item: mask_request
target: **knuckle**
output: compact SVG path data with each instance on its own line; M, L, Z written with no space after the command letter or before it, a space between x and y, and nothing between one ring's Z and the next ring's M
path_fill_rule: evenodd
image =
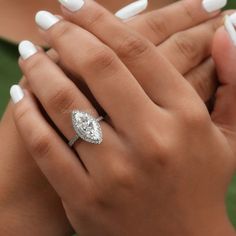
M181 4L181 6L185 15L189 18L187 19L190 19L191 23L195 23L198 20L194 13L194 10L192 6L191 8L192 2L190 1L182 1Z
M127 59L134 59L138 58L141 55L148 51L149 47L148 43L143 39L140 37L134 35L130 35L124 39L118 47L116 51L118 55L122 58Z
M150 134L149 138L148 138L151 143L150 147L151 147L149 151L150 152L149 157L151 162L154 163L159 166L164 167L168 165L169 165L169 154L171 149L171 145L168 145L167 147L167 143L163 143L163 142L160 138L153 135L151 136Z
M182 32L175 34L172 38L178 53L179 52L183 56L189 61L194 62L195 62L199 61L200 57L199 48L197 41L193 38L192 38L190 34L186 32Z
M151 14L146 19L146 23L149 29L156 35L157 35L160 40L161 41L165 39L169 34L168 20L166 18L165 14L162 14L160 11L157 16L154 12Z
M31 113L31 109L29 107L23 106L19 106L17 107L16 108L14 114L14 118L17 124L18 123L22 123L20 122L26 118L24 117L26 117Z
M48 107L51 108L55 109L61 113L63 113L69 110L73 110L74 108L74 101L75 99L74 92L73 88L67 87L61 87L56 89L48 99Z
M92 12L94 13L92 14L85 19L86 20L86 24L83 24L87 26L85 27L88 28L91 30L95 27L96 27L96 26L99 21L103 21L103 19L105 19L107 14L106 13L105 11L100 10L96 9L98 10Z
M218 29L218 28L222 26L222 22L224 21L225 16L226 15L222 14L220 16L215 19L214 19L210 22L212 31L213 31L214 34Z
M209 118L209 116L205 110L198 106L193 104L191 110L188 110L182 111L181 118L182 121L185 126L194 128L194 129L198 128L205 127L206 124L208 124Z
M38 73L40 72L38 71L45 67L45 60L44 55L43 57L40 53L36 56L31 58L31 60L27 61L26 68L26 74L29 80L30 79L32 78Z
M116 166L116 168L113 172L113 174L112 179L116 186L118 186L123 189L130 189L132 186L134 182L134 176L133 171L129 168L125 166Z
M64 42L64 40L61 40L66 36L70 35L74 30L74 27L73 29L72 25L65 21L60 21L57 25L57 26L52 28L51 31L50 30L52 40L56 39L55 40L55 43L60 41Z
M50 134L40 134L42 135L37 135L37 136L32 138L32 140L30 144L30 148L33 154L37 157L43 157L47 156L51 149L51 139L49 135Z
M160 135L160 132L157 132L158 128L156 129L152 127L150 127L150 124L148 124L144 127L142 136L145 137L146 142L142 145L139 145L138 153L142 155L144 158L144 162L149 164L149 166L159 166L164 167L168 165L169 165L169 159L173 144L172 145L172 140L171 140L167 137L165 137L165 133L162 135ZM149 148L148 149L146 148L145 143L150 143L149 144Z
M88 55L91 55L91 51L92 52L92 56L89 56L87 60L84 62L84 66L91 69L92 66L94 70L98 70L101 71L110 69L114 66L115 66L116 59L117 59L115 55L109 48L101 46L100 48L94 48L88 51Z

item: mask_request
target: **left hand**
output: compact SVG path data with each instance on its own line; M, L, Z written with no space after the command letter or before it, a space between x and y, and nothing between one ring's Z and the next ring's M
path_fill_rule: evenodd
M204 104L194 90L176 70L157 52L153 50L154 46L138 34L132 31L91 0L77 15L89 8L101 15L94 28L92 33L66 21L55 22L45 33L45 37L58 54L69 71L82 76L93 94L110 118L101 123L104 139L100 145L94 145L84 142L77 142L73 152L41 115L34 98L26 91L24 99L20 100L15 107L15 121L28 149L45 175L61 197L68 217L76 231L83 235L170 235L235 235L226 215L224 203L224 195L235 168L235 149L233 143L233 135L226 135L217 124L212 121ZM67 139L71 139L75 133L71 125L70 111L78 109L88 111L97 118L97 112L88 100L54 63L42 52L35 53L25 60L21 60L20 64L28 80L33 91L54 123ZM103 27L99 27L101 22ZM142 84L142 89L138 82Z

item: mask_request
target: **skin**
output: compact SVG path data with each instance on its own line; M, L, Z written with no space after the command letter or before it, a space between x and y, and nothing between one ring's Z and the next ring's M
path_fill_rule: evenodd
M3 197L1 200L1 208L7 213L1 215L0 228L5 230L8 235L13 235L17 232L22 232L22 234L32 233L33 230L34 235L66 235L72 231L65 216L64 211L56 194L45 178L43 178L41 173L35 163L31 161L31 157L25 149L20 136L18 134L14 123L12 119L12 105L11 103L1 122L0 129L0 135L2 142L1 150L4 154L2 167L5 177L2 181L1 186L4 191ZM210 47L210 42L216 28L222 21L222 17L211 21L203 25L190 30L190 28L217 15L215 14L209 15L199 10L200 3L195 1L193 2L198 5L198 9L193 4L190 12L193 12L195 21L192 21L192 17L181 14L181 21L176 14L176 7L149 15L147 18L137 18L136 24L133 20L127 23L141 33L157 46L161 43L161 46L156 48L157 52L165 55L182 74L186 74L186 78L191 81L194 86L203 99L207 101L215 89L215 81L210 79L210 86L206 88L203 84L204 78L214 78L214 67L210 59L205 63L200 62L210 54L210 50L203 50ZM162 24L156 24L156 30L155 34L148 24L141 22L158 22L161 17L157 17L160 13L167 18L172 15L177 17L179 24L174 28L169 31L163 32ZM183 39L186 39L187 34L189 45L193 45L190 49L197 49L193 51L186 48L178 47L178 45L183 45ZM186 30L185 34L178 34L169 40L165 41L168 37L182 30ZM197 47L193 44L196 36L203 44ZM12 224L10 218L13 214L19 224ZM27 196L31 196L33 192L35 197L28 206L29 200ZM22 81L23 87L28 87L27 81ZM30 227L32 224L32 213L34 221L34 228ZM22 213L28 212L30 208L30 212L22 217ZM172 47L171 54L167 49ZM30 226L22 228L22 224ZM7 170L13 170L10 175ZM28 22L34 22L28 18L27 18ZM185 62L178 65L179 61ZM54 9L51 5L47 7ZM16 206L20 203L21 207ZM15 40L21 39L16 37ZM41 42L37 38L36 41ZM207 56L204 52L207 51ZM18 196L17 199L13 196ZM9 225L13 226L10 229ZM200 57L193 56L200 55ZM31 3L27 5L31 6Z
M216 102L211 116L197 93L171 63L162 56L149 41L119 21L102 7L91 0L80 11L73 13L63 9L64 16L68 21L62 20L43 33L44 39L57 51L65 68L70 72L82 78L109 117L101 123L105 140L98 146L84 142L77 142L72 151L44 118L41 114L35 99L27 90L24 97L14 108L15 121L29 151L40 168L61 198L68 217L75 230L84 236L103 235L107 236L132 235L144 235L219 236L224 235L235 236L236 234L227 217L224 201L225 194L236 167L236 150L235 146L236 136L236 110L234 104L235 92L235 75L236 50L225 30L221 28L214 37L213 54L217 66L220 85L216 94ZM88 111L96 117L98 116L96 109L76 86L72 83L58 66L48 58L46 54L41 51L28 59L20 61L20 65L28 80L34 93L54 123L66 138L70 139L74 134L71 124L69 111L76 109ZM123 44L128 37L139 44ZM41 84L47 81L47 88L42 88ZM111 40L110 33L115 36L116 40ZM222 52L225 57L221 60Z
M3 0L0 0L1 7L0 12L0 36L11 40L14 42L19 42L26 38L31 40L40 45L45 45L45 41L42 40L39 35L36 27L34 21L32 21L36 12L40 9L47 9L55 13L61 14L59 3L56 1L38 0L34 1L26 0L18 1L16 0L7 2ZM122 7L133 1L123 0L116 1L102 0L98 0L99 3L107 7L111 11L115 12ZM149 10L159 8L163 6L174 2L174 0L158 0L160 1L151 0L149 3ZM11 29L14 28L14 30Z

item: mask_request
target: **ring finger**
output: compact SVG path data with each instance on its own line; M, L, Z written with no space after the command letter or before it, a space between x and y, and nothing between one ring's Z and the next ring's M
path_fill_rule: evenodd
M69 140L76 134L72 126L71 114L73 110L85 111L89 113L94 117L98 117L97 111L95 109L88 100L73 83L73 82L69 80L58 66L42 51L39 52L33 44L28 41L24 41L19 45L19 49L21 56L20 63L19 63L28 81L33 92L39 100L42 105L53 122L64 136ZM85 142L78 142L75 144L75 148L81 158L83 163L88 171L91 171L96 163L95 158L90 164L90 152L89 150L97 152L101 149L108 146L112 137L116 136L111 127L106 122L102 122L102 129L104 136L102 145L96 145L91 149L87 147L92 144ZM85 149L86 151L86 155L84 155Z

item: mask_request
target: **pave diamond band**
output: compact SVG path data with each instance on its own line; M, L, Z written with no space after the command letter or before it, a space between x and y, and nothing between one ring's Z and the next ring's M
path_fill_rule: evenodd
M102 130L100 124L98 123L104 119L105 118L101 117L95 118L91 115L89 113L77 110L76 110L72 112L72 124L74 129L76 133L76 136L71 139L68 144L71 147L75 146L74 145L80 138L85 141L94 144L101 144L103 140Z

